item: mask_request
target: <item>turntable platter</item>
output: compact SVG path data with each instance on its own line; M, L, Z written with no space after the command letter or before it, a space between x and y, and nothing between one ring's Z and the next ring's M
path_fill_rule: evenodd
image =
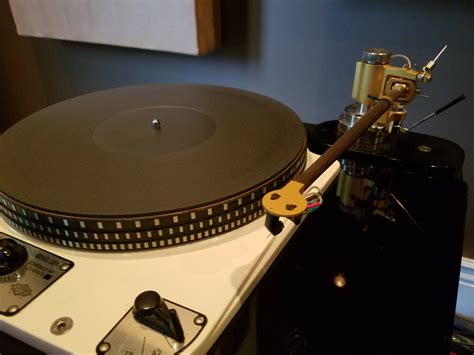
M2 135L0 145L0 189L2 193L2 210L9 223L35 236L67 246L89 249L114 249L111 245L124 244L117 250L146 248L141 234L148 235L147 242L158 241L153 247L166 246L190 239L194 232L215 235L245 223L261 210L260 199L267 189L281 185L305 168L306 141L304 127L296 114L283 104L264 96L242 90L206 85L167 84L134 86L92 93L64 101L35 113L16 124ZM224 218L230 211L237 212L237 217Z

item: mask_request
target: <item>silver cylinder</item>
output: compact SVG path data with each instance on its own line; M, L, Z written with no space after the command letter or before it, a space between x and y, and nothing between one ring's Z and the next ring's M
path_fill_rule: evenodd
M365 63L370 64L379 65L383 65L388 64L392 54L390 50L382 48L367 48L363 53L363 54L362 58Z

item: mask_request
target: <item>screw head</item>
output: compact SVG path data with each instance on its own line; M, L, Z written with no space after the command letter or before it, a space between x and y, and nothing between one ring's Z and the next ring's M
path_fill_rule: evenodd
M206 319L204 316L200 315L199 315L195 317L194 322L197 325L203 325L205 323Z
M153 119L152 122L152 129L156 131L161 130L161 124L159 120L157 119Z
M53 322L50 328L51 333L52 333L56 335L62 335L66 333L72 328L73 324L73 320L69 317L62 317L60 318L59 318Z
M7 313L10 315L12 315L18 312L19 311L19 307L17 305L13 305L11 306L7 309Z
M65 271L67 270L72 266L68 263L64 263L66 264L62 264L60 267L60 270Z
M426 153L431 151L431 147L425 145L421 145L417 147L418 150L422 152Z
M104 353L108 351L111 347L111 345L110 344L106 342L102 342L98 347L98 349L99 351Z

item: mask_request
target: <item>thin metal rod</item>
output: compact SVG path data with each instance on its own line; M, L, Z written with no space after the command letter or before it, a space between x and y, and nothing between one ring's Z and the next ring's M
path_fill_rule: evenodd
M436 62L437 60L447 47L447 46L446 44L443 48L434 59L433 62Z
M387 194L392 198L395 203L399 206L410 220L420 231L424 233L424 229L421 226L410 213L404 205L398 199L393 193L392 193Z
M433 112L431 113L416 123L411 126L407 128L406 127L406 131L408 131L414 128L431 118L436 115L435 112Z
M409 127L403 130L408 131L423 123L434 116L443 112L461 101L466 98L465 95L461 95L456 98L440 108L433 112L428 115L416 123Z

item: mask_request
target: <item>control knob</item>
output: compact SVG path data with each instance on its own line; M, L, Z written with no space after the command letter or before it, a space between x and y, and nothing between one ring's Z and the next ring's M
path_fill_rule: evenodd
M14 240L10 238L4 238L0 240L0 276L7 275L17 270L25 263L28 258L28 254L26 248L18 243Z
M168 308L158 293L154 291L145 291L136 297L133 308L133 313L134 317L137 321L174 339L180 342L184 341L184 333L177 314L174 309L168 309Z

